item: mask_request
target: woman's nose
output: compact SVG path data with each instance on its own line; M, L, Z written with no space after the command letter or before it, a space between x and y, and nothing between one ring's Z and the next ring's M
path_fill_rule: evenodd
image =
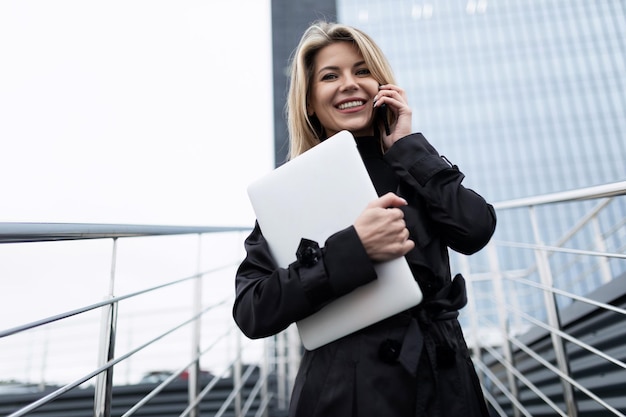
M358 84L355 77L351 74L350 74L343 76L343 81L341 87L342 91L351 90L353 90L358 88Z

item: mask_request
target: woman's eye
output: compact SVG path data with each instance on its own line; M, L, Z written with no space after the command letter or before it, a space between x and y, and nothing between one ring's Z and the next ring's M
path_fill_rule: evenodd
M321 79L323 80L321 81L332 80L337 78L336 74L330 73L326 74L324 74Z
M357 70L356 74L359 75L370 75L370 70L366 68L362 68L362 69Z

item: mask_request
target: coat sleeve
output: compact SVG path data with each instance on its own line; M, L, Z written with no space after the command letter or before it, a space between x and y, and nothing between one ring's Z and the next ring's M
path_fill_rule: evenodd
M446 245L458 252L465 254L475 253L486 245L495 231L496 221L495 209L479 195L461 184L464 176L458 169L441 156L422 134L416 133L398 140L385 154L385 160L393 167L396 174L418 194L426 203L428 217L432 220Z
M321 251L321 258L313 264L302 265L297 260L286 268L277 267L268 245L257 222L254 229L245 241L246 256L238 269L236 276L236 295L233 310L234 319L245 335L251 338L267 337L283 330L291 324L312 314L329 302L376 278L376 272L356 232L352 226L345 229L329 237Z

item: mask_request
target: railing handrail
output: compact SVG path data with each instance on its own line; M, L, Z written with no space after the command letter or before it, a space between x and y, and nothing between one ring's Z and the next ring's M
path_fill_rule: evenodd
M547 252L556 252L596 257L600 257L620 259L626 259L626 254L610 252L602 252L559 247L550 245L546 245L529 243L519 243L507 241L498 241L496 240L492 242L496 246L535 250L541 250Z
M501 210L541 205L557 203L583 200L626 195L626 181L611 183L595 186L560 192L524 198L510 200L494 203L493 205L496 210Z
M28 222L0 222L0 243L40 242L62 240L75 240L109 238L195 234L223 232L248 231L252 228L248 226L180 226L158 225L114 224L90 223L50 223ZM617 182L573 190L493 203L496 210L509 209L563 202L626 195L626 181Z
M158 225L112 224L88 223L48 223L26 222L0 222L0 243L16 243L95 239L177 235L200 234L226 232L249 231L252 227L240 226L180 226Z

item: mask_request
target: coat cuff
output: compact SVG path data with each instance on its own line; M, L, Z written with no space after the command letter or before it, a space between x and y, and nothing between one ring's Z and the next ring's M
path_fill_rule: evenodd
M454 168L445 158L441 157L434 147L431 145L421 133L415 133L398 140L385 154L384 158L392 166L400 167L407 172L423 187L430 179L441 171Z
M348 293L360 286L369 283L377 278L377 274L372 262L367 254L357 233L353 226L349 227L336 233L329 237L325 244L324 253L324 262L329 279L329 283L336 297L339 297Z

